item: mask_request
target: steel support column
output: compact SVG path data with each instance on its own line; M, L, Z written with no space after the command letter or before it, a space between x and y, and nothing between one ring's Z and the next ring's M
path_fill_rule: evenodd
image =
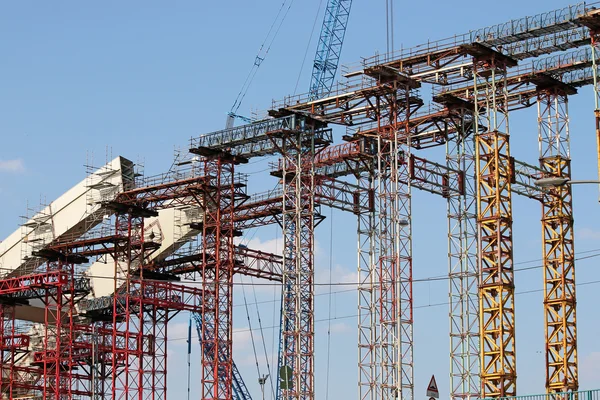
M600 77L600 73L597 59L600 55L600 32L593 30L591 32L592 67L594 95L594 103L595 107L594 111L595 117L595 129L597 149L597 163L598 177L600 180Z
M121 244L115 243L114 253L115 271L113 292L114 296L112 315L112 343L113 349L111 357L112 385L112 398L116 400L143 399L144 389L143 385L144 369L144 346L148 343L144 330L145 309L142 304L139 283L143 278L142 267L147 256L144 243L144 217L129 210L128 212L117 214L116 223L116 235L128 239ZM155 391L159 397L166 389L158 386Z
M358 382L359 400L377 400L376 362L377 352L376 343L377 321L378 309L374 289L376 281L377 253L376 243L377 221L375 211L375 162L374 158L367 162L370 168L360 171L353 171L357 178L357 183L360 188L368 193L366 207L359 207L357 211L358 223L357 233L358 239L358 373ZM363 140L364 146L373 146L373 141ZM361 199L357 192L355 202L360 203ZM375 155L375 149L370 148L368 152Z
M481 397L500 397L516 395L516 375L514 303L514 289L512 237L511 170L508 129L508 96L506 82L507 61L497 53L492 52L486 56L474 59L475 128L477 185L479 272L480 331Z
M285 133L280 151L282 156L282 171L283 203L282 224L284 240L282 315L279 367L278 399L314 399L314 238L315 218L318 213L314 199L315 186L314 167L315 151L324 143L315 143L315 135L310 134L312 121L297 119L297 128Z
M232 305L233 279L235 259L233 238L236 233L234 223L234 211L238 197L235 193L243 188L235 182L234 164L225 154L204 160L204 172L207 182L200 194L199 201L204 213L203 218L202 246L203 256L201 271L204 297L202 304L202 344L211 350L202 352L202 399L229 400L233 399L232 384Z
M546 390L548 394L578 390L576 315L576 298L572 201L571 185L563 185L551 188L542 195L542 219L544 282L544 310L546 361ZM570 160L570 145L568 121L568 94L558 87L538 90L538 132L540 156L540 165L547 176L571 179Z
M17 352L19 348L16 342L16 332L15 309L14 305L6 304L0 304L0 375L0 397L5 396L10 399L19 395L27 394L27 390L25 393L19 393L18 389L15 389L13 384L16 378L14 371L15 364L17 361ZM27 343L25 349L27 349L29 343Z
M479 356L479 312L477 258L477 220L475 179L475 151L474 135L472 131L472 111L457 107L458 119L457 134L446 142L446 164L448 168L462 172L458 180L459 190L455 192L448 191L447 201L448 219L449 290L450 334L450 383L452 399L479 399L480 387L479 375L480 371Z
M397 89L380 97L378 101L387 103L387 114L378 114L376 193L376 219L378 224L376 234L376 246L377 250L376 269L375 296L379 310L376 340L378 355L378 388L377 399L394 399L399 397L409 400L413 398L413 324L412 279L411 204L411 191L409 166L410 150L410 137L408 123L410 116L410 89L399 82L392 82Z

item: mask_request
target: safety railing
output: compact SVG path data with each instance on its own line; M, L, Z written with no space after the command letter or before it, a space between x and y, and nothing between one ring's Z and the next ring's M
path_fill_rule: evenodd
M600 389L595 389L593 390L589 390L569 392L548 394L529 395L519 396L504 397L496 398L496 400L600 400ZM483 399L486 400L492 400L490 399Z

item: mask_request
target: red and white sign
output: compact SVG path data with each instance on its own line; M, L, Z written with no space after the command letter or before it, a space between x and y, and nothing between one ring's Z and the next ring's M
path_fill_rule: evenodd
M438 399L439 399L439 393L436 381L434 376L432 374L432 377L428 385L427 392L427 396L431 398Z

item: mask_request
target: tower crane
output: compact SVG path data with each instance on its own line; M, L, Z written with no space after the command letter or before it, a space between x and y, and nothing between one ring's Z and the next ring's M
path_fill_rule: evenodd
M253 400L235 363L233 361L232 366L232 373L233 377L232 381L233 385L232 390L234 400ZM192 313L192 316L195 322L199 340L202 350L208 358L212 357L214 353L214 348L206 343L208 342L202 340L202 316L198 313ZM219 357L224 357L224 355L219 355Z
M320 98L328 95L332 87L338 67L343 43L351 9L352 0L329 0L326 8L322 27L313 66L309 95L312 100Z

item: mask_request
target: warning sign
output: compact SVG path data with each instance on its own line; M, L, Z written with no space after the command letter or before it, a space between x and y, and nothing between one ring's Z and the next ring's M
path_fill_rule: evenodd
M427 396L431 398L438 399L439 399L439 393L436 381L434 375L432 375L432 377L428 385L427 392Z

